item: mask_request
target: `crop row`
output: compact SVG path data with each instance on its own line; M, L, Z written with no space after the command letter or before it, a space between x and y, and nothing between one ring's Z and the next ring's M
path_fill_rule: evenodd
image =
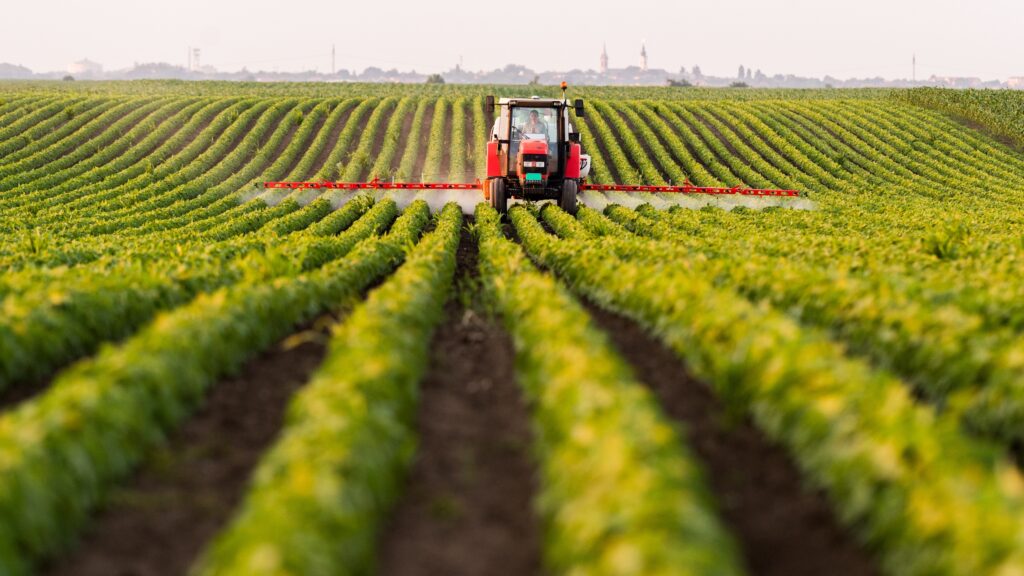
M495 210L481 203L476 212L482 276L487 296L501 316L516 346L518 376L533 409L541 473L540 512L546 527L545 558L552 572L564 574L741 574L741 567L731 538L721 525L708 498L701 467L673 431L649 391L639 384L579 304L550 276L539 273L520 248L503 236Z
M358 222L339 236L309 236L276 243L247 243L234 250L202 251L180 257L149 257L139 262L124 261L116 268L77 268L61 281L52 283L46 291L28 291L5 298L6 313L0 325L0 387L37 379L66 362L89 353L101 342L118 339L130 333L158 311L187 301L198 294L246 279L267 279L310 270L351 250L358 242L387 227L396 216L394 202L383 202L369 210L365 217L355 221L367 208L366 202L354 201L332 215L330 220L344 226ZM286 233L287 219L274 223L277 233Z
M544 209L545 221L568 240L559 240L546 233L529 213L519 208L510 214L527 251L593 301L636 319L666 342L727 401L745 410L768 435L788 448L815 484L827 490L840 515L881 557L890 573L994 573L1019 569L1024 557L1019 546L1022 477L1000 451L965 435L954 421L918 404L900 380L845 356L844 351L818 332L804 328L770 308L759 307L686 266L671 267L631 257L632 252L644 252L648 241L622 234L597 242L575 220L552 208Z
M218 376L228 373L253 354L286 335L294 325L355 298L374 281L395 268L404 257L403 247L414 242L428 219L425 203L408 208L384 239L362 242L347 255L308 273L287 275L269 282L262 278L244 281L198 297L186 305L167 312L120 345L104 348L99 354L63 372L42 395L0 416L0 464L3 470L0 494L0 561L6 573L24 573L34 560L63 548L110 487L138 464L155 445L202 400L203 392Z
M306 387L291 402L283 432L273 448L264 455L242 505L228 528L216 539L196 570L197 574L271 574L360 573L373 562L376 536L402 485L403 474L414 453L414 420L418 383L426 368L432 331L439 322L452 282L462 217L459 207L450 204L441 213L436 227L409 251L406 263L348 316L331 340L328 356ZM402 244L394 241L388 249L400 252Z

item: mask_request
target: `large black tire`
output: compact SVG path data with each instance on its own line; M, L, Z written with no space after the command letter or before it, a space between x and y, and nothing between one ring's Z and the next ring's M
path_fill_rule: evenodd
M501 178L495 178L490 181L490 201L491 205L499 214L503 215L507 213L507 199L504 180Z
M563 183L561 195L559 202L559 207L566 212L572 215L575 215L577 211L577 196L578 186L576 180L567 180Z

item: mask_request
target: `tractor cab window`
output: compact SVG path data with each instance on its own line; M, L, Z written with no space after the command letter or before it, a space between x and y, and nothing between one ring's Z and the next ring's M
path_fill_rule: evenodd
M512 119L513 130L511 136L513 140L534 139L545 139L550 142L557 141L557 114L555 108L539 108L520 107L513 110Z

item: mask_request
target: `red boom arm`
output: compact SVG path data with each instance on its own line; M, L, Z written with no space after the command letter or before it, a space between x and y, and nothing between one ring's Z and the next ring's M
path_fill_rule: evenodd
M473 183L418 183L382 181L376 178L368 182L264 182L263 187L269 189L338 189L347 190L370 189L445 190L482 190L484 185L479 179ZM619 185L587 184L582 186L581 190L664 193L763 196L783 196L792 197L799 196L799 192L795 190L769 189L755 189L739 187L728 188L695 186L688 183L682 186Z

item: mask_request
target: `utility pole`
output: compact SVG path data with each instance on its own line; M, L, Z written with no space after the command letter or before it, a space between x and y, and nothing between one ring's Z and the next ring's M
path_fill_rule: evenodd
M335 63L335 58L336 54L335 50L335 46L336 45L332 44L331 59L331 72L330 70L331 75L334 75L336 70Z
M187 49L187 70L190 71L192 70L192 48L190 45Z

